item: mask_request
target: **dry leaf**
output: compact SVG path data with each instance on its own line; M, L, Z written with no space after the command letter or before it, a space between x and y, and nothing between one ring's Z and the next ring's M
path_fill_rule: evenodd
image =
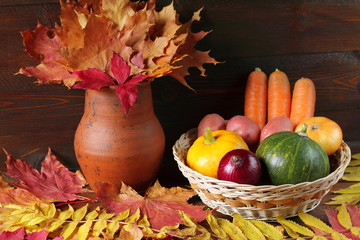
M295 238L299 237L298 233L305 236L314 236L314 234L311 230L304 226L300 225L299 224L295 222L290 220L286 220L282 215L278 215L276 218L276 219L285 229L289 235L290 236L294 238Z
M92 68L85 70L72 73L82 80L73 86L73 88L79 88L97 90L104 87L116 86L116 93L120 100L124 110L127 115L130 108L136 101L138 94L138 89L136 84L144 80L148 75L140 75L130 76L130 67L118 54L114 53L113 54L110 64L111 76L104 72L96 68Z
M48 238L48 234L47 232L43 230L38 232L30 233L25 233L24 228L20 228L12 232L4 232L1 234L0 235L0 240L25 240L23 239L30 240L47 240ZM63 240L63 238L61 237L56 237L52 239L55 240Z
M226 233L230 238L231 239L243 240L247 240L247 238L243 233L240 228L226 219L219 218L217 220L220 226Z
M307 225L315 231L315 233L320 235L323 234L328 234L334 231L334 230L319 219L304 212L300 211L299 214L300 219Z
M39 198L32 193L24 189L19 188L15 188L10 186L0 178L0 204L4 205L11 204L22 205L26 206L27 205L31 205L35 203L38 203L47 202L42 199Z
M38 78L38 83L63 82L66 86L71 87L78 81L85 81L70 73L85 71L89 69L96 69L113 77L110 68L111 59L114 53L120 56L130 67L130 75L147 75L150 81L165 75L169 75L176 79L184 85L190 88L185 79L188 74L188 68L195 67L201 71L201 75L205 77L205 69L202 64L210 63L217 64L216 60L209 56L209 52L203 52L195 49L195 45L209 33L202 31L195 33L191 32L191 26L194 21L199 21L201 10L197 11L189 22L181 24L172 2L161 10L157 12L155 0L143 1L89 0L74 1L70 0L61 3L60 24L53 29L48 28L39 23L35 30L23 32L23 41L26 50L32 57L41 62L35 67L21 68L18 73ZM88 87L87 83L82 86Z
M360 214L359 209L357 206L351 205L346 205L342 204L337 210L325 210L325 212L331 225L334 230L341 232L350 239L355 239L359 240L360 238L359 229L360 231Z
M120 239L127 240L140 240L143 238L143 234L141 230L136 224L130 224L123 227L120 233Z
M60 1L61 7L61 11L60 18L61 26L56 25L55 30L56 35L60 38L64 45L70 48L84 48L84 40L85 38L82 25L79 20L78 14L75 9L76 5L64 3L63 1Z
M50 148L44 160L41 164L41 168L40 172L33 168L26 162L20 159L15 159L10 154L5 151L7 158L6 162L7 168L6 174L18 180L10 182L19 188L24 189L32 193L39 198L46 199L49 201L71 201L81 198L77 194L85 192L87 190L83 188L84 182L76 173L71 172L59 162L54 154L53 154Z
M354 154L353 156L352 154L352 159L347 167L346 167L344 176L342 178L343 180L350 181L360 181L360 154Z
M345 203L354 205L360 202L360 183L355 183L355 184L348 186L350 187L344 188L333 192L339 194L331 199L332 200L328 202L325 204L332 205L340 205ZM346 168L345 170L345 174L342 178L343 180L348 181L360 181L360 154L354 154L353 156L352 154L352 159L349 164Z
M299 215L300 219L307 225L312 229L314 230L314 231L317 235L317 237L330 235L331 237L335 239L348 240L348 238L344 235L343 234L336 231L319 219L315 217L301 211L300 210Z
M270 224L263 221L255 220L250 220L251 223L255 226L266 236L271 239L281 239L284 237L282 233L277 228Z
M204 206L198 206L190 205L187 201L188 199L196 194L193 190L188 190L180 187L166 188L162 187L157 181L153 186L148 189L146 195L143 197L130 187L124 184L123 183L121 189L115 189L115 187L107 183L99 183L97 187L97 194L100 200L116 213L121 212L125 210L130 209L133 215L139 208L142 216L146 215L153 228L159 229L164 226L173 226L183 222L182 221L178 211L183 211L193 217L197 221L202 221L205 217L207 212L203 211Z
M211 229L218 238L223 239L228 239L227 233L222 229L217 220L215 216L214 216L209 212L207 212L206 219Z
M241 229L248 239L253 240L257 240L266 239L264 235L262 234L260 230L249 221L245 219L240 215L238 214L234 214L233 217L233 223Z

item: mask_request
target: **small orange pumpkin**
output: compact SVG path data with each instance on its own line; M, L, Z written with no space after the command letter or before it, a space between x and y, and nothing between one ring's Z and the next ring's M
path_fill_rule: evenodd
M318 116L312 117L307 119L303 121L296 127L295 131L298 132L305 126L307 127L306 133L308 137L316 142L321 145L327 154L330 155L336 152L340 147L343 139L343 135L341 127L334 121L325 117Z
M206 176L217 178L217 174L219 163L224 155L228 152L235 149L244 149L249 150L248 146L240 135L234 132L226 130L219 130L211 132L210 128L206 128L203 136L198 137L189 149L187 154L186 163L190 168Z

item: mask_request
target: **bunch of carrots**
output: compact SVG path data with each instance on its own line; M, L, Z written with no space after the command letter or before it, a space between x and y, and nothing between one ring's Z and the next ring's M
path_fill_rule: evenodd
M244 115L258 124L261 130L272 118L279 116L284 116L289 118L295 126L306 119L314 116L316 96L315 86L312 80L308 78L300 78L295 83L292 94L289 79L285 73L277 69L268 76L257 67L254 71L249 74L245 91L245 98Z

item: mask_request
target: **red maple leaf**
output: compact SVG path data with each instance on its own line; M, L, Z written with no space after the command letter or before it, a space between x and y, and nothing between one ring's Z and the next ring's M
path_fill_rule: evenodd
M124 109L125 113L127 114L130 108L135 102L138 95L138 89L136 84L148 77L147 75L143 75L139 74L130 76L130 67L119 55L114 52L110 62L110 69L113 77L106 73L101 70L94 68L90 68L86 70L78 71L72 73L82 80L74 85L72 88L77 88L97 90L104 87L116 86L116 93L120 100L121 104Z
M6 231L0 234L0 240L10 240L8 239L15 240L47 240L48 238L48 233L44 230L27 234L25 232L25 228L23 227L12 232ZM61 237L56 237L52 239L55 240L62 240L65 238Z
M59 82L64 81L65 85L73 85L77 78L69 73L68 71L60 62L66 60L60 55L59 50L65 46L54 32L54 31L43 25L39 23L34 31L25 31L21 33L23 37L23 43L28 54L36 59L41 61L40 65L22 68L21 68L18 73L31 77L33 76L37 78L39 83Z
M117 189L112 185L108 183L98 183L97 190L97 195L102 202L107 205L110 209L116 213L120 213L130 208L131 214L135 212L139 209L142 215L146 215L152 227L159 229L164 226L174 226L183 223L179 214L179 210L191 216L195 220L199 222L205 219L206 215L206 211L203 210L205 206L196 206L190 204L186 201L197 193L191 189L190 190L179 187L166 188L161 186L157 181L153 186L148 189L144 197L140 195L130 187L124 184L123 183L121 189Z
M10 239L15 240L24 240L25 238L25 230L24 228L20 228L12 232L6 231L0 234L0 240L6 240Z
M32 193L36 196L43 199L50 199L54 201L72 201L80 198L77 194L88 191L81 186L86 182L76 174L70 171L57 160L56 156L52 154L51 149L49 149L48 153L41 165L41 170L40 172L33 168L26 162L20 159L15 159L10 154L5 151L7 158L6 162L7 168L7 175L17 179L11 182L15 186L26 190Z

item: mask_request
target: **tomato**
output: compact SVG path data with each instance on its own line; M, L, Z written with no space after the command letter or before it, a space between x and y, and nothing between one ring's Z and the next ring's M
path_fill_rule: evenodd
M316 117L312 117L301 122L295 129L296 133L302 130L304 123L307 127L306 132L309 138L313 140L323 147L326 153L330 155L336 152L340 147L343 139L343 135L341 127L334 121L330 119L325 117L318 116Z
M244 149L248 150L248 146L239 134L230 131L224 130L219 130L211 132L210 128L206 128L203 136L198 137L189 149L187 154L186 163L190 168L206 176L217 178L217 175L219 163L224 155L228 152L235 149Z

